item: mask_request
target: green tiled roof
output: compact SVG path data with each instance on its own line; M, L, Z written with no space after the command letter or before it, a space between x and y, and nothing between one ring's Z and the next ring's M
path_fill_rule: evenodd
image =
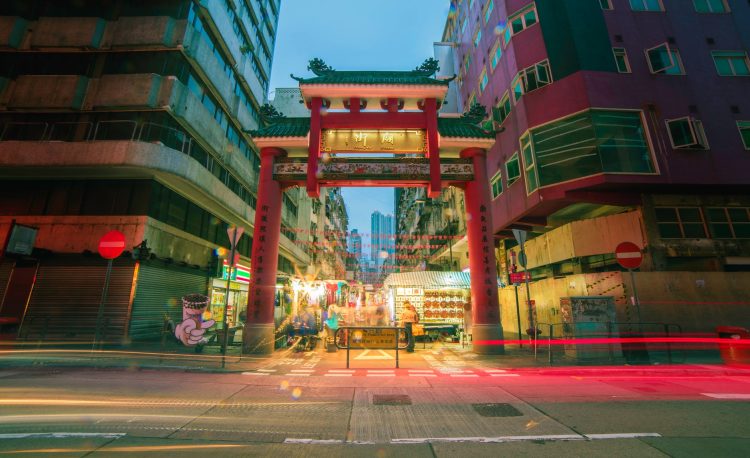
M489 132L475 125L471 124L460 118L438 118L438 131L442 137L474 138L495 139L495 132L489 131Z
M250 132L251 137L267 138L270 137L305 137L308 135L310 128L310 118L282 118L275 121L267 126Z
M450 80L438 80L426 75L422 72L408 71L328 71L319 76L309 78L291 77L303 84L338 85L342 84L357 85L420 85L447 86Z

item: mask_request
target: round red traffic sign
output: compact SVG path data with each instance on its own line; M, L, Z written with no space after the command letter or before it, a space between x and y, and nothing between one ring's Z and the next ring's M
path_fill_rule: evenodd
M120 232L116 230L112 230L104 235L99 241L98 250L101 256L106 259L113 259L119 257L125 249L125 236Z
M622 242L616 247L615 254L617 262L623 267L627 269L634 269L640 267L643 257L640 248L635 244L631 242Z

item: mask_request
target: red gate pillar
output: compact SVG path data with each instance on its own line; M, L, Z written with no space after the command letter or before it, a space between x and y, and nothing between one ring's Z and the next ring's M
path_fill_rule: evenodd
M474 180L466 183L465 190L465 197L467 216L467 233L471 284L472 306L472 330L473 352L481 354L504 354L502 327L500 321L497 278L497 270L492 229L492 218L490 208L490 189L486 171L486 152L479 148L469 148L461 151L461 157L473 159Z
M271 354L274 349L274 303L281 223L282 192L280 183L273 179L274 158L285 154L284 150L277 148L261 148L261 162L253 237L251 260L251 273L247 309L247 320L243 333L243 352L248 353Z

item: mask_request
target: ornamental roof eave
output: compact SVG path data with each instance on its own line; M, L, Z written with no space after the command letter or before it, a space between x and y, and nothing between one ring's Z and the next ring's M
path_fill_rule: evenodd
M258 148L276 147L277 148L308 148L309 144L309 133L304 136L294 136L272 137L253 137L252 139Z
M388 84L324 84L300 83L300 90L304 99L308 100L313 97L332 98L341 98L356 97L360 98L379 97L422 98L433 98L440 99L444 98L448 90L448 86L428 85Z
M495 143L495 139L485 138L461 137L448 137L440 135L439 140L439 144L440 148L456 148L460 149L467 148L477 148L490 149Z

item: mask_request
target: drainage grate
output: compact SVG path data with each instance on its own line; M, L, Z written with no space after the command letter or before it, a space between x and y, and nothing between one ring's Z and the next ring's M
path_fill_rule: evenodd
M472 406L482 417L507 417L524 416L521 412L511 405L506 403L488 403L486 404L472 404Z
M411 398L407 395L373 395L373 405L411 405Z

